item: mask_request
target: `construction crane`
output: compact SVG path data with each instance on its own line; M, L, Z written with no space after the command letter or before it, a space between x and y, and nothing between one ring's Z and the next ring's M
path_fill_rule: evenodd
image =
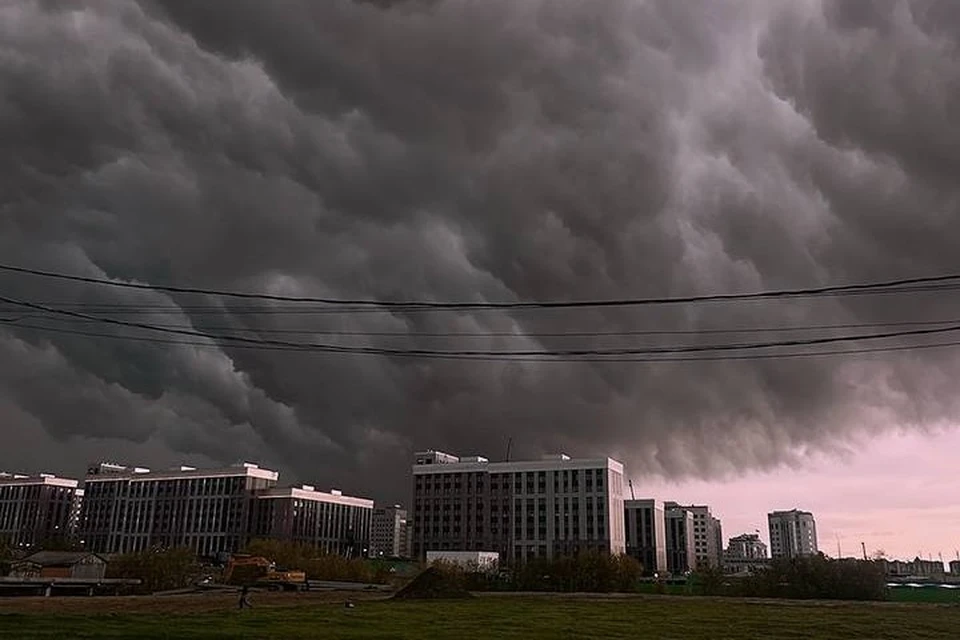
M636 500L633 486L632 481L632 479L628 479L628 485L630 490L631 496L631 500Z

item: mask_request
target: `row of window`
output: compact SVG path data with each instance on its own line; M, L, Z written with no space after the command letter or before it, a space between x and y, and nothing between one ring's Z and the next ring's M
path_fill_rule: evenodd
M607 469L566 470L530 472L520 472L501 474L490 474L490 489L492 493L512 490L517 493L545 493L549 476L554 488L554 493L569 492L579 492L581 483L587 492L603 492L606 483ZM437 474L416 475L414 481L415 493L460 493L465 484L469 492L482 492L484 485L482 473L445 473ZM460 479L465 475L465 480Z

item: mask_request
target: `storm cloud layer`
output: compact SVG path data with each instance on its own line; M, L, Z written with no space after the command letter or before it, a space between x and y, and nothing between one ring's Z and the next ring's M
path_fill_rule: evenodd
M960 235L960 10L952 0L735 2L508 0L419 2L102 0L84 7L66 1L0 1L0 263L121 280L303 296L395 300L574 300L762 290L959 272L956 243ZM210 340L205 346L122 340L37 330L35 326L141 336L149 334L20 314L3 306L0 329L0 469L77 471L92 457L152 465L258 460L293 477L392 499L402 497L410 451L430 447L501 457L509 437L520 455L554 451L617 456L636 474L713 477L786 463L888 429L931 429L952 425L958 408L959 352L947 349L845 357L666 363L464 362L242 349ZM557 336L551 334L649 329L695 330L958 318L960 307L948 293L636 309L387 313L254 313L249 302L108 288L2 274L1 295L96 313L130 309L126 319L244 335L398 348L523 350L711 343L757 336ZM359 335L316 335L294 331L344 331Z

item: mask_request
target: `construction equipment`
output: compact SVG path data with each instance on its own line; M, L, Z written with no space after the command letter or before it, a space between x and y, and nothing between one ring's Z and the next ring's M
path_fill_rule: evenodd
M222 580L225 584L246 585L258 587L264 587L271 590L303 590L306 586L306 574L302 570L277 568L274 562L264 557L241 554L237 554L230 557L225 567Z

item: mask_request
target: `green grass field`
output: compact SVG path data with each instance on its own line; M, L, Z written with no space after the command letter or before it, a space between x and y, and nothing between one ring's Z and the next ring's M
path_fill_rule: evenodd
M955 638L960 636L960 605L813 603L766 602L686 597L609 598L491 596L462 601L360 601L350 610L337 603L304 601L272 604L243 612L225 608L219 611L180 613L174 600L156 606L146 605L143 612L124 610L111 612L97 606L96 599L87 600L92 611L82 614L46 610L20 611L8 602L0 610L0 637L20 640L72 638L204 639L369 638L423 639L428 638L478 639L483 638L648 638L700 640L760 638L792 639L849 639Z

